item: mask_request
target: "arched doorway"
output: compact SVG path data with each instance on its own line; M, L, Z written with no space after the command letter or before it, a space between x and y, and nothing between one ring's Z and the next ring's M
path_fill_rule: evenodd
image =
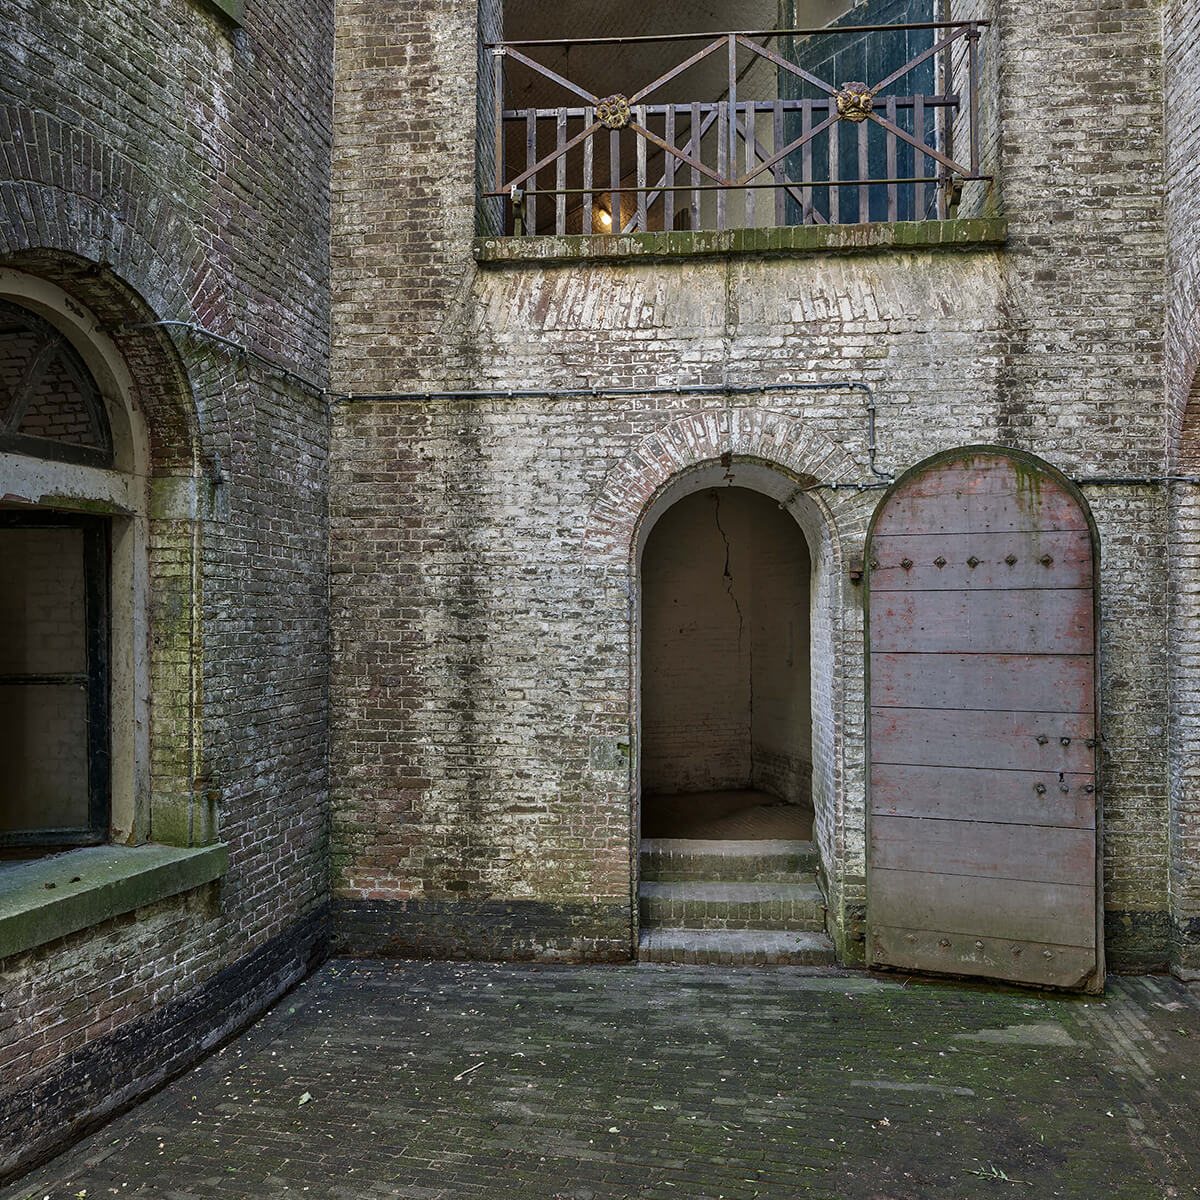
M660 493L642 521L638 545L640 618L639 958L654 961L811 964L833 962L833 945L825 935L825 898L818 884L814 825L832 826L834 653L830 632L837 599L830 568L831 544L822 512L794 479L761 464L725 461L677 477Z
M769 498L745 487L709 488L680 499L662 516L647 540L642 562L642 835L693 839L812 838L812 777L809 643L811 562L807 542L792 517Z
M1084 499L1056 469L1028 454L983 445L938 454L904 474L878 506L868 540L869 795L868 962L910 970L941 971L1095 991L1103 988L1097 797L1096 533Z

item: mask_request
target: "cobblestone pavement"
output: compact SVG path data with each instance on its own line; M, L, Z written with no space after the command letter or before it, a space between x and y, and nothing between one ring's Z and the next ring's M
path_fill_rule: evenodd
M789 968L545 967L439 963L365 963L331 961L246 1034L143 1104L2 1194L6 1198L141 1196L228 1198L331 1197L787 1198L1076 1197L1146 1200L1200 1195L1200 1004L1196 991L1166 978L1113 978L1103 1000Z

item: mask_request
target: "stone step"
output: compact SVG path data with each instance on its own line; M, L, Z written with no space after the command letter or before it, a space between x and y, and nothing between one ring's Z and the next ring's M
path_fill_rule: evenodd
M773 882L763 883L699 881L660 882L644 880L639 887L639 908L641 924L645 927L667 927L697 930L732 929L765 929L799 931L824 931L824 900L815 880L811 879L787 883Z
M686 839L642 839L640 860L641 878L648 881L681 881L685 880L786 882L816 869L817 857L812 841L774 839L738 841Z
M825 934L814 932L793 932L764 929L706 930L650 928L640 932L638 959L644 962L712 964L759 966L772 965L831 966L835 964L834 945Z

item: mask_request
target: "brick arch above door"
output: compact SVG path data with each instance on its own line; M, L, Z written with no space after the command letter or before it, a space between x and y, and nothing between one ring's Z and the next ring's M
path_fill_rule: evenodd
M739 407L699 412L671 422L643 438L609 474L590 511L584 541L589 553L627 563L641 515L661 488L680 473L730 454L732 458L759 460L802 480L844 484L854 483L862 471L852 458L841 448L798 417L780 411L755 407Z

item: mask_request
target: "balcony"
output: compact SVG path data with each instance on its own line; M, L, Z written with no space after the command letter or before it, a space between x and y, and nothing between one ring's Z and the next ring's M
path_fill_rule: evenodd
M485 45L493 66L486 103L493 159L482 165L483 227L493 236L510 237L741 231L911 221L944 221L956 215L965 185L976 182L982 196L991 180L982 161L980 134L980 43L987 21L907 23L558 40L506 40Z

